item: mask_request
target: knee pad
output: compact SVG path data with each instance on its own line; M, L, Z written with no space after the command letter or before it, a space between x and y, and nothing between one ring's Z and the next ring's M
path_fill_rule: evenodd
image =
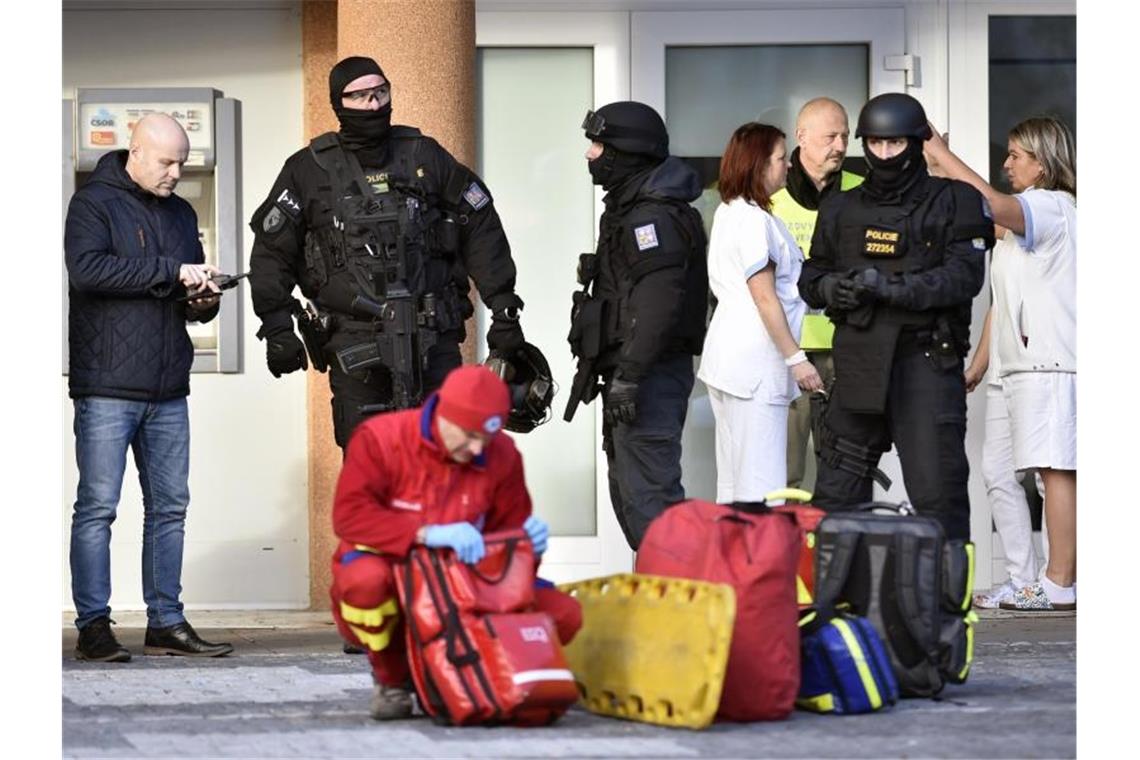
M349 552L343 556L339 562L335 562L332 569L334 602L338 603L343 602L353 607L365 609L372 609L395 597L394 577L390 563L378 555L364 552Z

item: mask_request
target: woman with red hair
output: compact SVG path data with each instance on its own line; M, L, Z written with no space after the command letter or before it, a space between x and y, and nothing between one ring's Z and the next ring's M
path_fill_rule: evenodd
M803 391L821 390L821 378L797 343L806 306L799 295L797 284L804 256L782 221L770 213L772 195L784 186L788 167L785 134L776 127L752 121L739 127L730 139L720 165L719 190L722 201L715 212L710 239L708 261L709 283L717 303L705 340L698 377L707 385L716 423L717 502L760 501L766 493L784 487L786 479L786 446L788 405Z

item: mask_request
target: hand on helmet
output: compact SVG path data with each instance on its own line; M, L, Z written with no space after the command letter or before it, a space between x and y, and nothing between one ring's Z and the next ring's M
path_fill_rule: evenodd
M266 358L268 368L275 378L299 369L308 369L308 362L305 348L301 340L289 329L266 337Z

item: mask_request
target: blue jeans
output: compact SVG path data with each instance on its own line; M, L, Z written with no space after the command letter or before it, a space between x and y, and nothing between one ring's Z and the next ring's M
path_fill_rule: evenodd
M76 626L81 628L94 619L111 614L110 539L125 470L125 459L128 446L133 452L143 496L144 516L142 564L143 593L150 627L168 627L184 621L180 599L185 516L189 498L189 425L186 398L154 403L104 397L85 397L74 400L74 428L79 479L71 532L70 560L73 598L77 613Z

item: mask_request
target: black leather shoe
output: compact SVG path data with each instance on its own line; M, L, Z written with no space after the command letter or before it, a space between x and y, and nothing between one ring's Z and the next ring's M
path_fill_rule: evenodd
M173 626L162 628L147 628L144 651L146 655L166 655L208 657L225 656L233 651L233 646L228 643L212 643L201 639L188 622L184 621Z
M75 650L76 659L86 661L109 662L128 662L131 658L131 653L119 643L111 629L110 625L112 621L107 617L100 617L85 625L80 631Z

